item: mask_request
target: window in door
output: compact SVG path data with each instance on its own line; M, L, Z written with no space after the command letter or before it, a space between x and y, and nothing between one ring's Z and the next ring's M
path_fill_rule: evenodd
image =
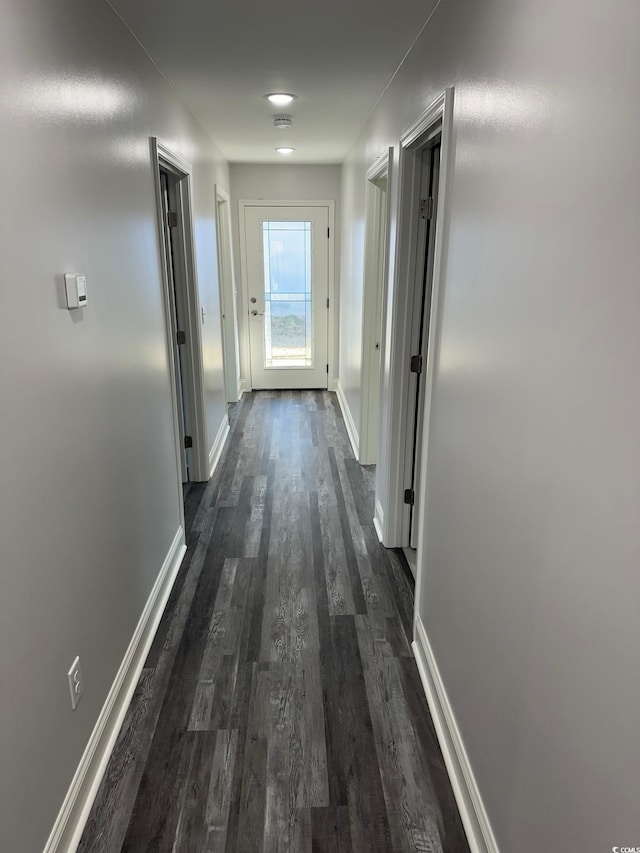
M268 221L262 222L264 277L265 332L264 337L264 368L313 367L313 326L311 294L311 221Z

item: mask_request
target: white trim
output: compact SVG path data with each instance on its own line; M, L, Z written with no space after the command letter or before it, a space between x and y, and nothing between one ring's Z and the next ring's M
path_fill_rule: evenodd
M441 158L436 221L430 330L425 386L425 430L427 430L433 375L434 345L436 341L439 298L443 276L443 253L451 153L454 88L448 88L402 135L401 140L398 187L399 193L398 221L395 257L395 273L391 297L390 366L388 381L387 419L387 472L384 538L386 547L402 547L408 544L408 512L403 500L406 464L406 413L408 408L411 304L409 297L414 288L416 256L415 247L419 189L416 185L419 172L419 155L423 136L435 125L441 122ZM425 437L422 456L426 460L427 442ZM418 546L418 568L420 564L420 540Z
M145 606L131 640L90 737L43 852L45 853L69 853L76 850L137 683L186 550L184 529L180 527L177 531Z
M241 381L242 390L252 390L250 371L249 328L249 315L248 311L249 301L247 274L245 214L245 208L254 206L263 207L327 207L329 232L327 290L330 306L328 314L327 341L327 359L329 366L327 390L336 390L338 378L335 352L338 302L336 291L335 274L336 229L335 224L335 201L326 199L310 200L239 199L238 204L238 228L240 247L240 269L242 286L243 308L242 314L238 319L243 341L243 357L245 364L249 365L249 378Z
M329 241L328 252L329 256L328 271L328 297L330 301L330 307L328 313L327 346L327 361L329 368L327 383L328 390L334 381L337 389L338 375L338 369L336 353L338 310L338 304L339 300L336 291L335 281L336 249L335 201L329 201Z
M375 464L378 460L380 405L382 394L382 366L384 358L382 327L382 320L389 264L389 227L390 215L392 146L367 169L365 209L365 262L363 284L363 305L361 359L360 444L360 464ZM379 185L385 178L388 186L384 189Z
M164 161L185 175L192 175L192 165L173 151L167 144L157 137L151 137L152 143L158 160Z
M384 517L384 512L380 502L376 497L375 504L375 513L373 523L379 542L383 545Z
M232 248L231 217L231 204L229 192L216 184L216 231L219 286L223 348L224 373L226 402L237 402L240 396L237 291Z
M228 417L225 415L209 453L209 479L212 476L219 462L225 442L230 430Z
M355 426L349 405L340 382L338 380L336 391L338 401L341 409L347 432L356 460L359 460L359 439L358 432Z
M401 147L406 149L412 147L429 128L441 119L445 111L445 105L453 91L452 87L442 92L442 94L418 117L416 121L403 132L400 138Z
M429 437L434 380L439 349L439 333L442 302L441 292L444 288L446 244L446 217L448 213L450 173L452 165L453 89L446 89L443 109L440 168L437 210L437 227L435 237L433 275L426 366L423 425L422 430L422 470L418 472L422 508L418 516L415 601L419 603L423 584L426 576L425 562L426 522L428 511L428 496L427 479L429 460Z
M369 167L366 172L366 178L368 182L374 182L387 175L390 169L390 163L392 162L393 148L392 146L381 153Z
M207 480L207 447L208 441L205 400L201 305L197 275L191 197L190 174L178 185L183 223L185 244L184 248L186 272L186 296L188 307L187 326L192 345L187 347L187 356L190 360L192 384L189 393L193 401L193 424L192 428L194 445L191 461L192 472L190 479L201 482Z
M412 646L438 739L469 844L472 853L500 853L498 848L464 744L459 728L422 621L418 618L415 625L415 639Z
M250 381L244 379L240 381L240 396L251 391Z

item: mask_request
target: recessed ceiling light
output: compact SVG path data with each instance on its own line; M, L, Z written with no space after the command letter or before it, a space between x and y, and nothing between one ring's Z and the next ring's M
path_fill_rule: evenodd
M289 104L298 97L292 94L282 93L270 93L265 96L265 98L275 105L280 106L284 106Z
M279 154L286 155L291 154L295 149L291 147L279 147L275 149Z

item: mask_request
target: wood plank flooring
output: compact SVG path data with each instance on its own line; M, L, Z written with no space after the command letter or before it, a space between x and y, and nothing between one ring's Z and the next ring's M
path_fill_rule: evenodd
M202 851L206 853L367 853L401 851L428 853L469 853L410 647L413 592L400 556L379 546L372 524L374 469L360 467L353 457L334 393L306 392L253 392L234 408L232 431L216 474L207 485L194 485L185 498L188 549L81 840L80 851Z

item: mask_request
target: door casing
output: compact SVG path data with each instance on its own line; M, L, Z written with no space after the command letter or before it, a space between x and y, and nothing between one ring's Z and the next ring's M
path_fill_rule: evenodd
M186 403L185 382L188 363L176 342L178 331L184 328L185 303L184 290L180 283L182 276L182 265L180 261L180 245L176 228L169 224L169 211L175 211L177 207L176 188L176 178L161 167L160 175L163 205L162 209L163 227L162 242L164 250L168 280L169 300L169 324L171 331L170 339L174 347L174 376L177 392L177 408L180 442L180 457L183 487L190 481L190 461L191 451L184 444L184 436L191 435L191 427L188 420L189 414Z
M361 400L359 450L358 457L361 464L373 464L377 461L378 455L381 384L381 371L384 349L383 322L383 309L388 268L390 181L393 147L389 149L371 165L367 172L367 183L365 207L365 256L361 369Z
M216 186L216 228L223 340L223 351L225 382L225 394L227 404L237 402L241 394L240 390L237 294L233 257L231 235L230 196L223 188Z
M405 479L411 447L407 441L407 427L410 374L411 338L410 334L416 282L416 266L424 261L418 254L418 224L420 201L419 177L422 166L422 152L430 139L439 132L441 136L441 150L437 224L433 254L433 277L426 363L423 367L424 389L424 411L422 437L422 464L417 476L423 500L418 520L417 579L416 602L420 584L424 522L427 511L426 474L428 463L428 440L434 368L436 358L441 308L440 294L444 273L446 211L451 153L454 88L448 88L416 120L402 135L400 141L398 187L399 192L397 233L395 248L393 285L387 301L388 320L385 332L388 339L388 365L386 378L385 481L376 497L376 529L386 547L403 547L409 544L409 514L404 501Z
M441 134L439 129L425 141L421 149L422 165L420 177L421 198L432 198L434 208L429 219L421 219L417 243L416 276L414 288L413 325L411 331L411 353L420 357L425 367L429 352L429 335L433 282L433 253L437 228L437 208L441 143ZM419 479L422 462L422 446L424 426L424 406L426 369L418 373L411 373L409 381L407 451L405 483L414 493L414 504L405 505L405 512L409 518L408 543L409 550L417 547L417 522L421 509L422 496ZM413 415L413 430L410 422Z
M191 480L204 481L209 479L207 432L205 415L200 303L197 283L191 205L191 166L156 137L151 137L151 160L156 196L157 226L159 241L167 354L170 377L176 456L176 470L181 518L184 525L184 512L182 494L181 456L182 452L178 412L179 401L176 379L176 348L171 319L171 282L167 268L160 173L161 169L172 177L177 216L176 235L176 286L181 289L184 307L187 342L183 347L183 367L184 399L192 434L193 443L190 464Z

